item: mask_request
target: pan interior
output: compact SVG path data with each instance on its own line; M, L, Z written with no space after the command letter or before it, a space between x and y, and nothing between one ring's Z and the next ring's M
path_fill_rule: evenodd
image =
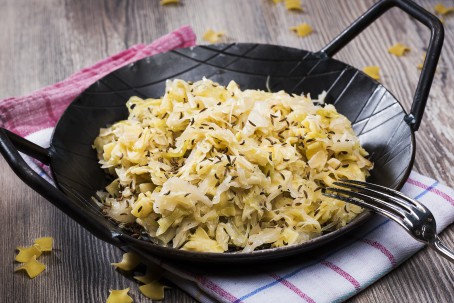
M370 153L370 158L375 164L369 181L393 188L400 188L410 172L414 156L414 134L404 120L405 112L397 100L380 84L356 69L337 60L302 50L278 46L240 43L242 44L222 44L181 49L143 59L111 73L89 87L70 105L58 123L51 142L51 166L54 177L59 188L81 207L94 212L91 198L97 190L103 189L108 181L103 170L99 166L92 144L100 129L117 121L127 118L126 101L132 96L159 98L163 95L166 79L180 78L189 81L198 81L204 76L225 86L233 79L243 89L256 89L276 91L283 90L294 94L309 93L315 97L323 91L327 92L325 102L334 104L339 112L349 119L364 148ZM273 256L306 250L324 243L350 229L361 220L354 220L349 228L344 228L293 248L276 251ZM231 254L232 258L240 259L242 254ZM156 254L161 254L158 247Z

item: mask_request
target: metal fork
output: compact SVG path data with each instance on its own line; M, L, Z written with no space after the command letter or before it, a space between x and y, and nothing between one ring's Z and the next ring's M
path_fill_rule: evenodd
M426 244L448 260L454 263L454 251L451 250L441 241L436 232L436 223L433 215L428 208L417 201L408 197L397 191L392 189L374 184L359 181L347 180L343 180L332 183L343 188L335 187L326 187L323 194L328 197L334 198L366 208L371 209L378 213L387 217L401 225L411 236L417 240Z

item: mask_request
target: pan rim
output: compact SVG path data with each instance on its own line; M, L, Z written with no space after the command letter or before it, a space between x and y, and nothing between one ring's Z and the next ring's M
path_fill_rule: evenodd
M160 250L164 253L173 252L178 252L178 256L184 259L203 258L208 257L208 259L219 259L217 262L240 261L243 257L248 263L250 258L264 258L269 255L278 255L274 257L279 259L279 255L293 255L299 252L308 251L313 249L321 245L325 245L335 239L356 229L372 217L373 213L366 210L348 224L336 230L299 244L282 247L264 249L245 253L240 251L236 252L213 253L184 251L180 249L157 245L145 240L136 239L131 237L123 231L116 225L112 224L112 238L120 238L128 243L121 243L135 245L140 243L142 245L153 246L153 249ZM71 107L74 106L81 96L86 93L101 80L119 70L116 70L106 75L88 87L69 104L56 124L50 141L49 154L51 160L49 165L52 176L58 189L68 196L67 192L61 185L59 181L60 177L55 173L53 157L56 147L54 143L55 135L60 126L67 117ZM406 122L406 125L410 129L411 142L411 155L409 163L398 184L393 188L399 190L403 187L411 172L414 163L416 148L416 143L414 131ZM321 55L318 53L292 47L272 44L250 43L231 43L227 44L213 44L208 46L239 45L252 45L276 47L284 50L297 51L319 58ZM400 105L400 110L406 115L407 113L400 101L385 87L380 83L372 79L371 80L376 82L377 87L381 87L392 96L396 104ZM144 62L156 56L165 56L173 51L170 51L141 59L134 62L119 69L125 69L140 62ZM363 72L352 66L346 63L330 57L324 57L323 60L332 60L363 74ZM206 46L193 46L184 49L194 49Z

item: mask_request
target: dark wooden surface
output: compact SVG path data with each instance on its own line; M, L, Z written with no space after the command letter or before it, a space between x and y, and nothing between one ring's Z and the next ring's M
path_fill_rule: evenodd
M190 24L200 38L208 27L227 32L226 41L273 43L302 48L314 51L318 50L372 4L372 0L333 0L303 1L306 13L287 12L282 5L276 6L269 0L183 0L180 6L161 7L158 0L76 0L0 0L0 98L28 93L43 86L63 79L78 70L134 44L148 42L182 25ZM133 283L113 270L110 264L121 257L119 250L96 239L21 182L8 167L4 160L0 158L0 209L1 213L0 256L0 302L104 302L110 289L131 287L135 302L147 302ZM419 73L416 68L430 35L429 31L397 10L392 10L338 54L337 58L360 68L367 65L381 66L382 83L409 109ZM421 128L417 135L417 147L415 170L454 187L454 132L452 123L454 92L454 15L445 21L446 34L445 45ZM391 273L350 300L354 302L452 302L454 291L454 266L438 256L432 250L424 249ZM42 236L55 237L56 250L50 255L43 256L42 261L48 265L48 270L32 281L22 274L13 274L15 247L19 245L30 245L33 239ZM307 38L297 38L288 28L304 21L314 26L315 33ZM398 58L387 54L387 47L396 42L400 42L412 47L411 52L406 57ZM165 302L196 302L176 286L166 294ZM438 2L454 6L453 0L417 0L419 4L429 9ZM450 226L441 236L447 244L454 248L454 229Z

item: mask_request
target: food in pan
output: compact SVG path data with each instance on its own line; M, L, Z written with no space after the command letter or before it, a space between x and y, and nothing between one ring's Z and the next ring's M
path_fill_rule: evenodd
M322 187L342 178L365 180L373 166L355 135L347 118L337 112L334 106L323 103L323 95L314 101L309 95L292 95L282 91L274 93L256 90L241 90L233 80L226 87L206 79L194 83L177 80L167 80L164 97L157 99L130 98L126 104L130 117L101 130L94 143L101 166L114 180L102 191L98 191L96 199L105 214L125 226L140 225L155 242L185 250L205 252L252 251L259 249L299 244L346 225L363 210L359 207L322 196Z

